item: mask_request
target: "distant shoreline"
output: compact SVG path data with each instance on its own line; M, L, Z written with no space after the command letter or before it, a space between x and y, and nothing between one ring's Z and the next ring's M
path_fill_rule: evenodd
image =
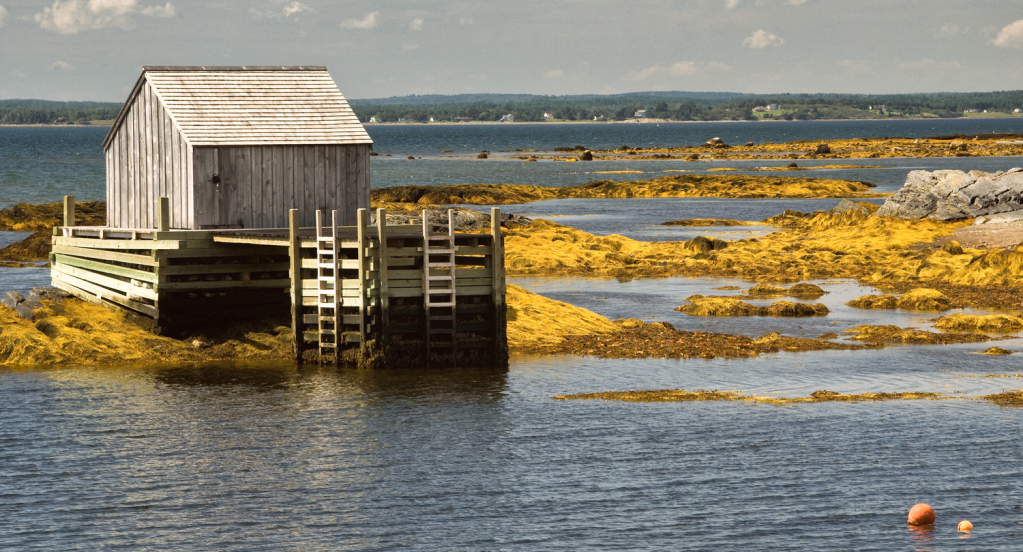
M719 120L697 121L682 121L663 119L628 119L620 121L527 121L519 122L475 121L456 122L448 121L426 122L401 122L361 123L365 126L433 126L506 125L536 125L559 124L586 125L609 124L687 124L710 123L768 123L801 122L836 122L899 121L947 121L960 120L967 121L1017 119L1023 119L1023 116L1008 115L1003 117L951 118L915 118L837 119L787 120L782 119L758 120Z

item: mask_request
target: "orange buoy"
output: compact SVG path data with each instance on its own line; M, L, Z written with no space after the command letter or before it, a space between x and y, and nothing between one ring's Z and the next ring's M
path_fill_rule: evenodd
M908 523L911 525L929 525L935 523L935 513L932 507L924 503L918 503L910 509L908 517Z
M957 529L961 532L968 532L973 529L973 524L967 520L962 520L958 525Z

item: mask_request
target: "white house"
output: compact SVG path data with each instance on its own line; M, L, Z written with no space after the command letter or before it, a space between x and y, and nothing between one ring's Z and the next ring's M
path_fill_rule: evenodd
M1016 108L1014 111L1014 113L1023 113L1023 110L1019 109L1021 108Z
M511 114L506 114L498 121L501 122L514 122L514 116Z
M380 122L378 118L376 116L372 116L369 121L371 123L378 123Z
M642 118L646 116L646 110L639 110L635 112L634 117L638 118Z
M768 111L772 111L779 110L780 108L779 104L769 104L766 106Z
M552 113L548 112L544 112L543 117L544 120L549 120L554 119L554 117Z
M769 109L765 106L757 106L753 108L752 109L753 112L765 112Z

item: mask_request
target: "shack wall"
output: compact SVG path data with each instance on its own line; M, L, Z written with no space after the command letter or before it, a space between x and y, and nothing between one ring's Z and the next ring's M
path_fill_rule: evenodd
M212 147L192 147L194 211L194 229L232 228L287 228L289 209L297 209L302 214L300 225L309 227L315 225L315 211L339 210L339 225L348 226L356 224L358 208L370 208L369 187L369 169L370 145L279 145Z
M190 146L184 138L148 82L142 82L122 122L106 149L107 173L107 218L109 226L117 228L154 228L156 224L156 204L159 197L170 197L170 224L172 228L194 228L192 188L190 184L191 166Z

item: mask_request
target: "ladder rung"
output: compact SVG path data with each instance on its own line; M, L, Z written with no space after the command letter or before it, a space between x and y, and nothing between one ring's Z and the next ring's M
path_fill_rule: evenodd
M324 329L320 328L318 332L321 336L326 335L334 335L337 333L333 330Z
M430 289L425 292L432 295L447 294L451 294L455 293L455 289Z
M455 278L449 275L445 275L443 276L429 276L428 275L427 280L433 281L446 280L452 280Z
M442 316L438 316L433 315L429 316L429 321L448 321L453 320L456 318L453 316L448 316L446 315Z
M430 334L451 334L455 333L455 328L450 328L452 329L432 329L430 330Z
M435 302L433 303L429 303L425 306L430 307L454 307L456 303L452 302Z

